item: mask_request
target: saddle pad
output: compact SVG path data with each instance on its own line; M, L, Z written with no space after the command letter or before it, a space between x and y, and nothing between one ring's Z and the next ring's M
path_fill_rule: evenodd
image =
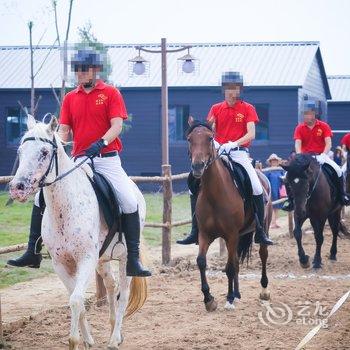
M249 201L252 197L253 192L252 191L252 187L250 179L247 172L244 167L240 164L229 159L229 162L222 160L224 166L228 169L234 184L237 187L240 194L242 198L246 203L247 199Z
M115 191L113 186L107 178L101 174L95 171L92 179L89 178L96 195L100 208L103 214L109 230L108 234L104 242L100 251L100 257L102 255L112 240L116 232L121 231L121 213L117 195Z

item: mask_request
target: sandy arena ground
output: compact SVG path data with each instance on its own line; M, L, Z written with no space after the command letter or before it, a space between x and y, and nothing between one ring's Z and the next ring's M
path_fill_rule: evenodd
M257 253L257 247L254 247L252 260L248 267L243 265L240 272L240 289L242 297L232 312L224 309L227 286L226 275L221 271L225 264L225 259L218 256L218 244L214 244L209 253L208 279L212 292L219 304L218 309L212 313L207 313L202 302L199 275L195 262L197 247L173 247L173 261L171 267L160 267L160 249L150 249L150 259L154 261L154 276L149 279L149 297L143 308L136 314L125 321L123 330L124 342L120 349L252 349L257 350L294 349L302 338L313 328L314 324L325 317L339 298L350 289L350 239L339 239L338 248L338 259L335 263L328 260L331 238L330 231L326 231L323 249L323 270L303 269L299 266L295 241L286 235L286 221L281 229L271 231L276 244L269 249L268 271L272 313L266 313L267 307L259 300L260 286L260 260ZM67 349L70 321L70 309L66 306L68 300L63 287L55 276L15 286L2 292L3 316L5 324L5 340L12 349ZM332 350L350 349L350 298L339 311L329 319L328 323L304 349L324 350ZM106 349L109 335L109 326L107 305L99 308L92 304L88 313L88 317L96 344L92 349ZM315 245L312 232L308 231L304 236L304 248L312 258ZM93 289L89 289L89 297L93 298ZM288 311L285 316L290 316L290 320L283 316L283 311ZM23 315L32 316L23 322Z

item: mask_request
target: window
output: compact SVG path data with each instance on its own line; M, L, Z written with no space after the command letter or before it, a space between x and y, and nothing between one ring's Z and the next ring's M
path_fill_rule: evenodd
M269 131L268 127L269 117L269 105L267 104L254 104L257 113L259 118L259 122L256 126L256 140L268 140L269 138Z
M7 108L6 127L6 141L8 145L17 145L26 130L27 121L27 117L23 114L20 108Z
M169 132L169 138L170 142L173 142L185 140L185 132L188 127L189 106L187 105L171 105L168 110Z

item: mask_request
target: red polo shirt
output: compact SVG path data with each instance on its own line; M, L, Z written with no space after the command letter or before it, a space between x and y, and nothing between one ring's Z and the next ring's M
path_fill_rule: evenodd
M221 144L231 141L236 141L242 137L247 133L247 123L252 122L257 123L259 119L254 106L239 99L233 106L229 106L226 101L213 105L211 108L207 118L208 121L215 120L215 140ZM250 142L249 142L241 145L245 147L250 147Z
M111 126L111 119L117 117L127 119L127 111L121 93L114 87L99 80L92 91L88 93L80 86L65 95L62 106L60 116L60 123L70 126L72 130L74 143L72 153L74 156L82 154L94 142L98 141L108 130ZM113 151L122 151L122 144L119 138L117 138L101 151L107 153Z
M348 151L349 149L350 151L350 133L347 133L341 140L341 145L345 145Z
M297 139L301 140L301 153L315 153L320 154L324 152L325 146L325 137L332 137L332 132L330 126L326 123L317 119L315 124L311 129L304 123L299 124L296 128L294 134L294 139L297 140Z

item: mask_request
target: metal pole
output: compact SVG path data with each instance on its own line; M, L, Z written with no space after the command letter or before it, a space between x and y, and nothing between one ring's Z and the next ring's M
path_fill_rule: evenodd
M162 165L169 164L169 155L168 134L168 98L167 75L167 62L166 53L167 55L166 48L166 39L162 37L161 42L161 53L162 75L161 97L162 115Z

